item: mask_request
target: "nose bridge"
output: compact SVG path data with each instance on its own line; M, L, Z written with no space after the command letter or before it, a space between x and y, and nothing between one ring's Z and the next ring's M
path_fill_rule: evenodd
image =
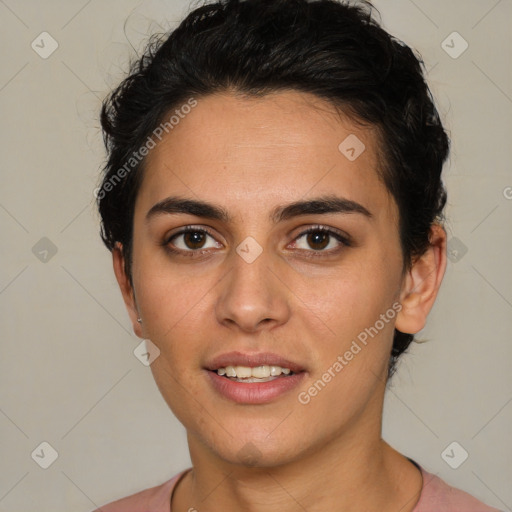
M287 298L280 282L276 278L271 270L272 262L272 254L257 247L252 241L246 239L229 256L230 271L225 279L221 283L221 288L216 307L218 322L231 325L236 324L240 328L247 331L254 331L264 324L273 325L281 323L285 320L288 314Z

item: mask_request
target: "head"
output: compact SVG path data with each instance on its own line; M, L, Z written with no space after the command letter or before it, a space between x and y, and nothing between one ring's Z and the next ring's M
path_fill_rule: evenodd
M114 269L137 335L151 340L162 352L151 368L165 399L193 436L210 441L229 460L229 448L221 432L245 431L241 444L263 438L277 421L279 402L237 409L237 417L229 418L234 404L221 400L209 386L206 366L220 353L231 351L271 351L297 358L308 386L330 372L329 383L314 400L294 404L299 410L290 426L313 439L307 450L364 416L371 403L381 401L383 384L395 371L397 360L424 325L442 280L446 262L442 211L447 198L440 175L450 146L423 75L420 58L379 26L368 3L349 5L329 0L227 0L197 8L171 33L152 42L121 85L104 102L101 119L109 158L97 196L102 222L102 239L114 255ZM346 400L327 427L305 421L313 415L325 412L342 391ZM268 464L280 449L280 459L297 451L293 440L286 445L268 443ZM205 427L205 404L214 403L225 425ZM340 370L332 369L338 355L353 353Z

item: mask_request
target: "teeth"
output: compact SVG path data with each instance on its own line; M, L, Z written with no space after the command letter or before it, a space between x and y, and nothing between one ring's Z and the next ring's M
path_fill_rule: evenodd
M271 366L269 367L270 373L270 375L275 376L280 375L282 368L278 366Z
M234 367L235 375L236 377L241 378L248 378L252 377L252 369L249 367L240 366L236 366Z
M249 379L253 382L252 378L259 379L266 379L269 377L275 377L283 374L288 376L291 372L290 368L285 368L275 365L264 365L255 367L237 366L233 366L229 365L229 366L217 369L218 375L241 379Z
M254 367L251 372L251 376L257 378L266 378L272 375L277 375L272 373L271 367L265 365L262 366Z

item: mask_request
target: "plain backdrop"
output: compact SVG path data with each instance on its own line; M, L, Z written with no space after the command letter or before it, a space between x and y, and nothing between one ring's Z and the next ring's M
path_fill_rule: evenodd
M125 74L129 60L140 52L149 34L170 29L191 9L188 1L2 0L0 4L1 63L0 70L1 154L0 222L1 236L0 295L1 318L0 399L0 512L25 512L29 510L86 512L101 504L163 482L190 465L184 429L167 408L147 368L132 353L141 341L134 336L113 274L110 254L101 244L93 194L105 156L98 119L101 101ZM380 0L376 2L385 28L417 50L424 59L432 91L452 140L452 151L443 176L449 193L447 210L450 259L442 288L426 328L419 335L428 342L413 345L390 384L385 403L383 436L389 443L453 485L502 510L512 510L512 381L510 367L512 356L512 153L511 0ZM469 457L455 470L447 462L446 452L459 460L466 451ZM46 470L39 465L53 456L57 457Z

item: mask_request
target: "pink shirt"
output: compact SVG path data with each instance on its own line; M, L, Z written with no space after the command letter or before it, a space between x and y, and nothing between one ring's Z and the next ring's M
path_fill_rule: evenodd
M420 498L413 512L499 512L499 510L488 506L479 501L468 493L450 486L441 479L420 467L423 477L423 485ZM116 501L102 507L93 512L171 512L170 503L173 490L177 482L189 470L185 470L161 485L151 488Z

